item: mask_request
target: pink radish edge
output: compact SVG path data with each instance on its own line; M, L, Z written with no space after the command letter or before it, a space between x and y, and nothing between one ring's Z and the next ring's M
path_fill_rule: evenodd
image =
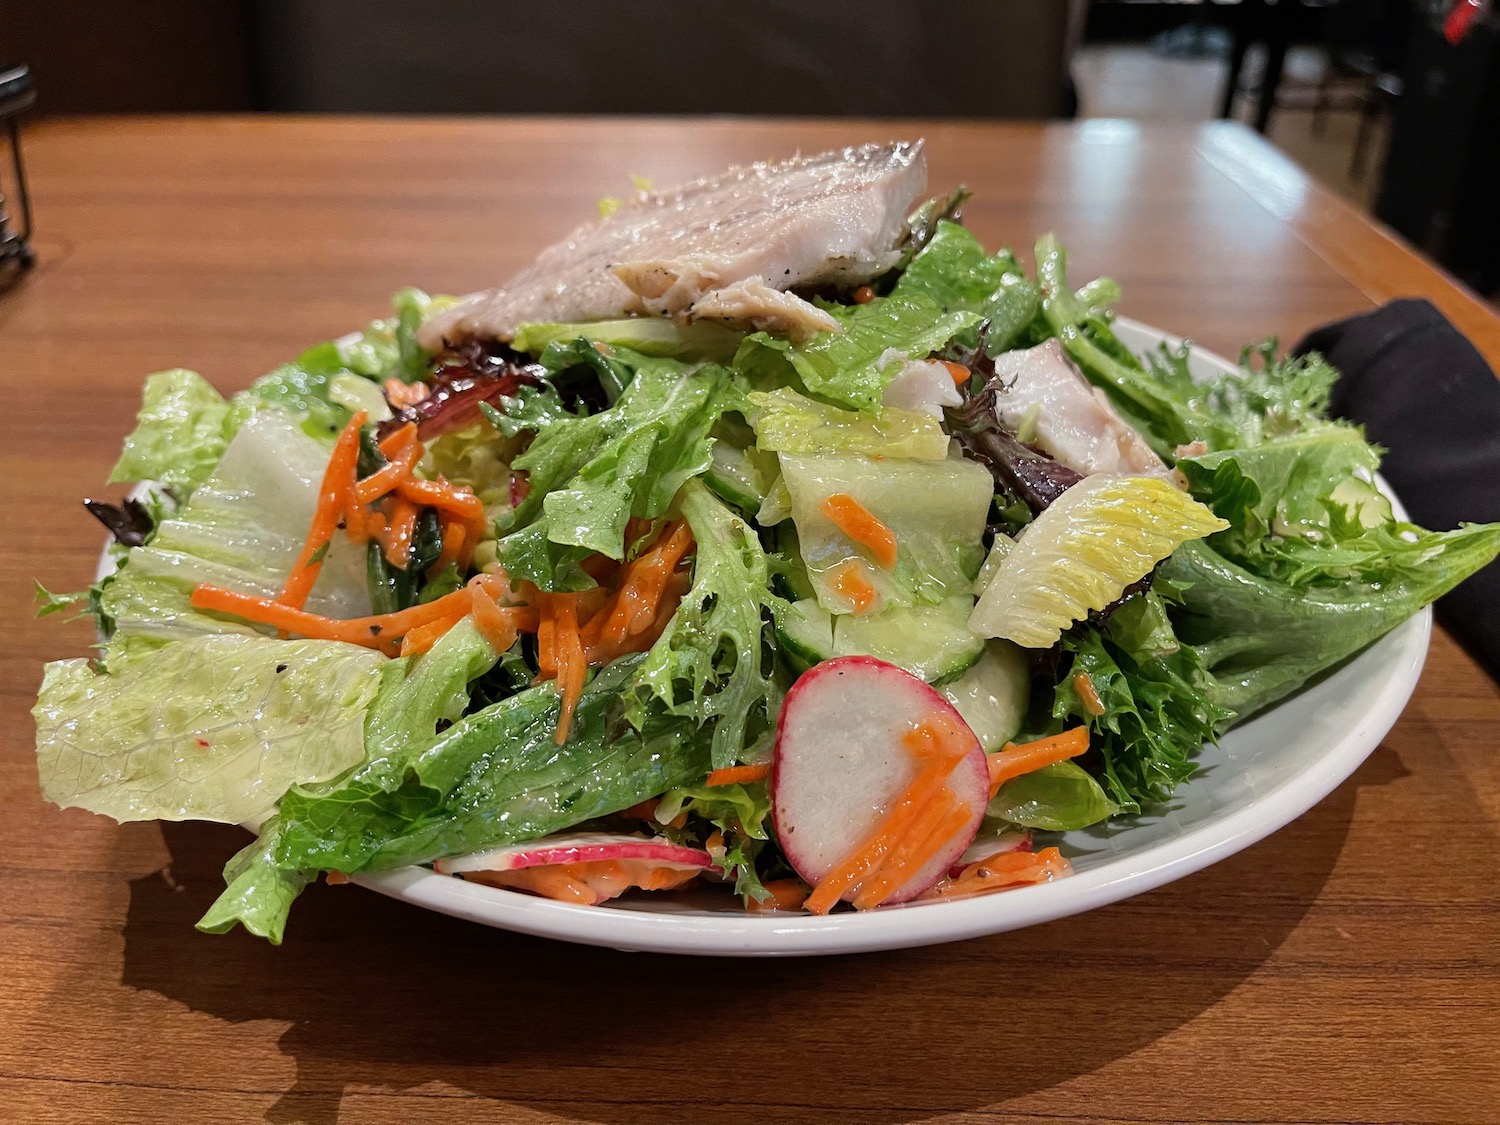
M814 886L865 839L912 777L914 766L899 736L933 713L945 713L964 731L970 730L954 707L929 685L899 667L869 656L848 656L822 662L800 677L785 697L779 718L771 786L773 824L783 851L797 873ZM936 854L886 900L885 906L911 900L943 878L975 838L988 802L988 765L980 742L970 734L973 746L949 775L948 786L969 808L970 818Z
M538 866L546 866L598 861L639 860L682 869L706 869L713 866L713 859L707 851L676 844L662 838L648 838L629 835L595 834L579 834L572 836L557 836L434 861L434 870L442 874L454 874L469 871L506 871Z

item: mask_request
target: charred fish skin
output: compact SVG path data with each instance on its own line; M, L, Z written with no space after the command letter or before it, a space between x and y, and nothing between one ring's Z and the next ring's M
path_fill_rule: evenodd
M637 315L704 317L748 328L783 325L796 334L830 330L827 316L786 290L830 284L856 285L882 274L898 261L909 212L926 185L926 159L922 141L866 145L733 168L669 191L643 193L611 214L578 227L499 288L472 294L424 324L417 339L429 351L470 338L509 340L521 324L531 322L585 322Z

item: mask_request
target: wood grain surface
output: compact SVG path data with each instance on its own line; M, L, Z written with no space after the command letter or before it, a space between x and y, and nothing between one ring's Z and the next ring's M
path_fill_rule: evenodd
M77 500L100 494L148 371L188 365L230 392L306 346L363 324L403 284L454 292L495 283L640 173L664 185L735 161L900 134L928 137L934 189L964 180L976 190L967 221L986 242L1028 248L1035 233L1057 230L1080 278L1107 271L1124 285L1123 312L1229 352L1266 333L1291 341L1309 327L1403 293L1429 296L1500 365L1500 320L1436 269L1318 187L1258 138L1233 125L1157 130L1111 121L1052 127L850 122L313 120L196 118L52 122L27 135L41 265L0 302L0 367L4 396L0 565L7 643L0 659L0 1117L3 1122L559 1122L636 1123L1165 1122L1483 1122L1500 1120L1500 707L1495 686L1440 632L1407 713L1358 773L1299 821L1232 859L1175 884L1097 912L1008 935L917 951L804 961L721 962L614 953L515 936L435 916L351 887L312 887L297 906L284 947L193 931L242 835L231 826L116 824L44 805L37 795L29 712L42 661L86 652L88 627L30 618L30 581L77 589L90 579L101 535Z

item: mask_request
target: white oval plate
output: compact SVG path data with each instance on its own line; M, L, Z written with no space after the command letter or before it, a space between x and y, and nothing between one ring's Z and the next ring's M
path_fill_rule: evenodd
M823 916L746 914L730 896L639 895L602 907L577 906L471 883L420 868L353 876L354 882L403 901L483 924L539 936L626 950L720 956L792 956L852 953L941 943L1012 930L1100 907L1190 874L1253 844L1307 811L1353 773L1395 723L1418 681L1428 648L1432 610L1424 609L1323 680L1228 733L1219 745L1202 749L1198 772L1160 813L1063 834L1060 844L1075 866L1074 875L1056 882L957 901L917 903L869 912ZM1123 343L1139 353L1180 339L1122 317L1114 326ZM1193 349L1194 374L1237 368L1213 353Z
M1060 881L961 900L917 903L866 912L828 915L746 914L729 894L636 895L603 907L582 907L471 883L420 867L351 877L359 885L434 911L517 932L625 950L719 956L794 956L840 954L936 944L1017 929L1104 906L1188 875L1251 845L1303 814L1351 775L1393 726L1419 680L1431 633L1431 609L1424 609L1321 681L1229 732L1218 745L1202 748L1196 773L1158 813L1060 835L1059 845L1072 860L1075 874ZM1181 339L1122 317L1114 325L1122 341L1139 354ZM1237 368L1222 357L1195 348L1191 361L1195 375Z

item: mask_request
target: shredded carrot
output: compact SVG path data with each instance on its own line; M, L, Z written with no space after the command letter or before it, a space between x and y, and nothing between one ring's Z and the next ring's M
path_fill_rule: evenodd
M857 559L850 559L833 570L831 584L834 590L851 604L853 614L857 616L869 613L879 602L879 593L867 576L868 571L866 565Z
M879 906L930 861L942 845L953 838L973 818L970 809L952 795L951 790L945 790L922 811L909 828L904 847L895 850L871 877L859 886L852 902L856 909L865 910Z
M406 445L417 442L417 426L413 423L406 423L379 441L378 446L384 456L391 458L401 451Z
M342 872L331 870L325 873L325 880L328 885L344 885L350 882L349 876Z
M967 366L951 361L942 361L956 385L961 386L972 378L973 373Z
M788 912L800 910L808 895L808 889L800 880L793 878L766 881L762 886L770 895L769 900L761 901L751 897L746 901L746 909L751 912L783 911Z
M404 635L400 648L400 655L404 657L423 653L429 649L461 620L466 614L450 615L450 616L413 628Z
M554 645L557 668L557 681L561 704L556 743L560 746L566 742L576 708L582 693L588 665L579 634L576 595L559 594L553 596Z
M770 763L743 765L713 770L707 776L705 784L710 787L738 784L750 784L762 781L769 777L771 769Z
M855 289L852 294L852 299L855 304L866 304L874 300L876 295L873 289L869 286L865 285Z
M1022 745L1007 743L1000 751L987 755L990 774L990 794L992 798L1004 783L1045 766L1073 758L1085 753L1089 749L1088 729L1081 726Z
M410 630L466 611L469 598L468 590L461 590L429 602L391 613L347 620L337 620L293 608L269 599L244 594L207 584L199 584L192 593L189 603L195 608L226 614L312 639L336 640L373 648L384 648Z
M944 713L941 722L927 722L903 736L903 744L920 765L916 774L886 815L854 850L819 882L807 900L806 908L813 913L824 914L880 867L892 850L909 837L912 827L928 804L943 793L952 770L968 749L968 745L952 740L954 725Z
M944 880L923 894L921 898L938 898L961 897L1047 881L1068 875L1071 871L1071 865L1055 846L1036 852L1010 852L988 858L968 866L955 878Z
M505 652L514 645L519 632L516 622L506 610L502 610L489 595L477 586L470 585L468 589L470 596L470 610L476 627L497 654Z
M321 569L323 559L346 512L358 462L360 430L368 417L363 410L353 416L340 434L323 476L318 499L307 538L276 600L299 610L306 602Z
M410 477L412 469L420 458L422 451L420 444L414 441L408 443L391 457L386 464L358 482L355 489L355 499L360 504L370 504L394 489L403 481Z
M439 575L450 565L458 566L464 555L464 548L468 538L467 526L455 520L444 522L442 530L442 548L440 554L429 569L429 574Z
M397 495L417 505L434 507L454 514L469 521L482 521L485 517L483 502L470 490L451 485L443 481L430 481L409 477L397 483L395 490Z
M822 511L848 538L868 549L880 565L887 569L893 568L897 561L897 543L894 533L853 496L841 492L827 497L822 506Z
M398 495L390 503L389 522L381 538L383 552L388 564L403 570L408 564L419 510L418 506Z
M413 405L426 399L430 393L430 388L423 382L407 383L393 377L385 380L381 385L385 397L392 406Z
M1089 674L1081 671L1072 678L1072 685L1085 712L1093 717L1099 717L1105 713L1105 708Z

